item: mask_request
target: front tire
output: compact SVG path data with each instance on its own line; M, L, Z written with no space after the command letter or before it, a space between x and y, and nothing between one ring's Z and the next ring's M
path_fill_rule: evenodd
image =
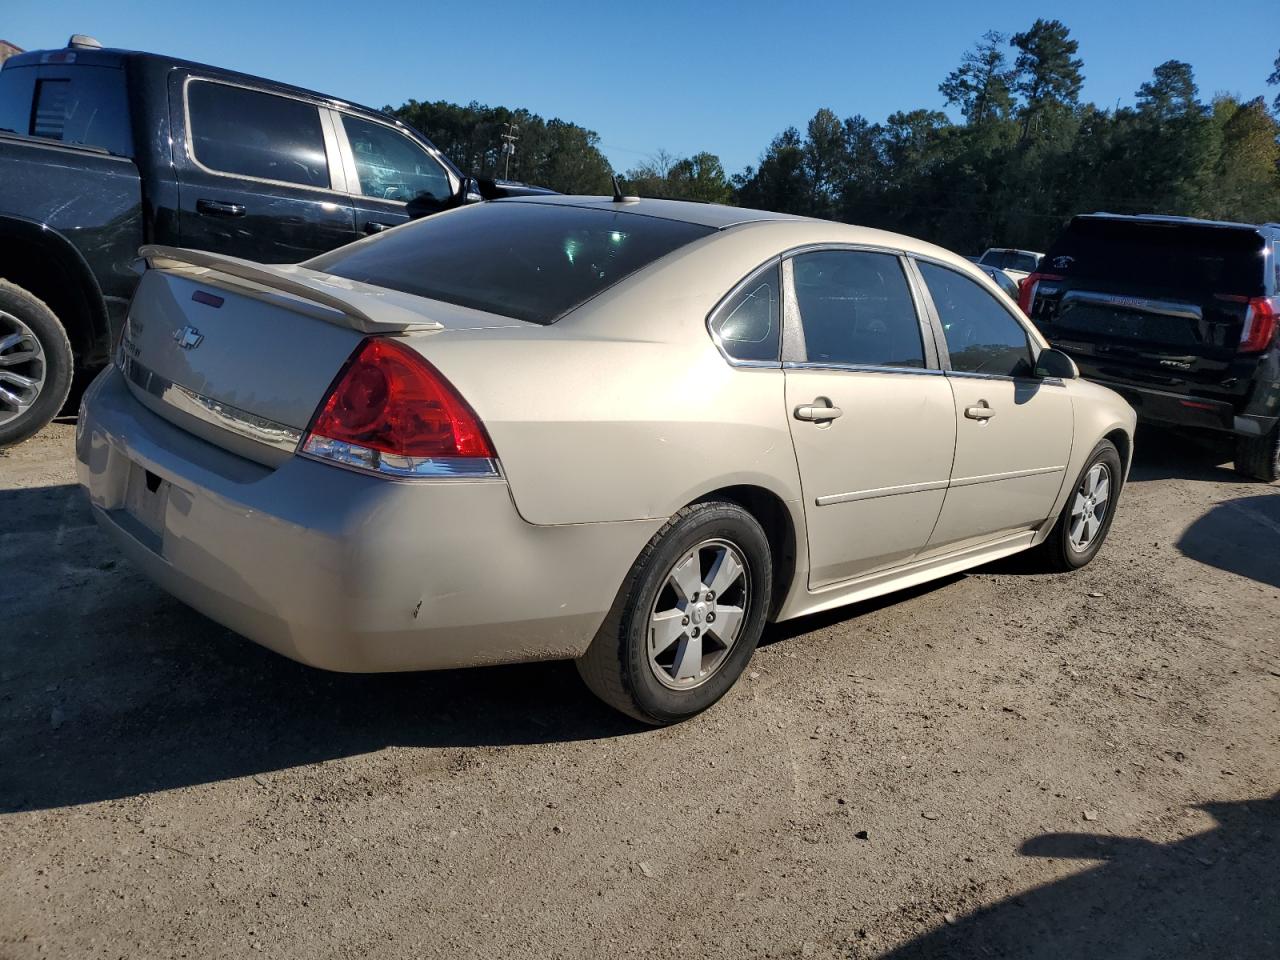
M65 329L47 305L24 289L0 279L0 446L10 445L29 438L52 420L61 410L70 390L74 363L72 351Z
M1122 465L1117 448L1109 440L1103 440L1095 447L1076 481L1051 534L1038 548L1040 558L1049 569L1060 571L1070 571L1085 566L1095 557L1110 530L1123 478Z
M1280 424L1276 424L1266 435L1259 437L1237 437L1236 444L1235 467L1236 471L1246 476L1269 483L1280 479Z
M710 707L731 688L749 661L762 633L771 601L773 572L769 542L757 519L735 502L710 501L684 507L651 539L629 572L612 610L585 655L576 662L579 673L592 692L615 709L647 724L662 725L679 722Z

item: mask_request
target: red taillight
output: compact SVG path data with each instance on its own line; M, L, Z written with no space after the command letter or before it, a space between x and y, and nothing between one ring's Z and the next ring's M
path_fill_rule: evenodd
M374 336L363 341L313 418L302 448L307 454L352 466L398 476L497 476L495 452L476 414L440 373L412 349L394 340Z
M1062 280L1063 276L1034 272L1027 276L1020 282L1018 303L1023 313L1030 317L1037 286L1042 281L1057 281Z
M1273 342L1280 317L1280 310L1277 305L1277 298L1257 297L1248 300L1244 323L1237 352L1246 353L1265 351Z

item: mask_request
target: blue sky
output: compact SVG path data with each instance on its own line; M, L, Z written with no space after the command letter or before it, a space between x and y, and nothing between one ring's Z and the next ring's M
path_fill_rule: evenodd
M1079 42L1086 78L1084 97L1105 106L1128 102L1156 64L1175 57L1193 64L1203 97L1221 91L1253 96L1262 93L1280 42L1280 4L1273 0L1131 2L1083 0L1070 6L1042 7L1026 2L764 2L588 4L518 3L443 4L422 0L351 2L272 0L172 0L162 3L109 0L0 0L0 36L28 49L62 46L71 32L89 33L108 45L157 51L264 75L377 107L413 98L521 106L595 129L612 164L621 171L663 148L676 155L717 152L731 173L756 160L771 138L788 125L802 126L820 106L880 121L896 109L943 106L936 86L983 31L1022 31L1038 16L1063 18Z

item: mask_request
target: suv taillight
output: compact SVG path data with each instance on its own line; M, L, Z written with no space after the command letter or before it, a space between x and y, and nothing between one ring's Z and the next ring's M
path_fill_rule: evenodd
M314 416L302 443L302 452L310 457L392 477L498 477L497 457L477 415L441 374L409 346L383 337L366 338L346 365Z
M1264 351L1269 347L1274 339L1280 316L1276 297L1256 297L1248 300L1244 323L1237 352L1252 353Z
M1037 272L1033 272L1024 278L1020 283L1018 300L1019 306L1026 316L1030 317L1037 286L1042 281L1061 281L1063 276Z

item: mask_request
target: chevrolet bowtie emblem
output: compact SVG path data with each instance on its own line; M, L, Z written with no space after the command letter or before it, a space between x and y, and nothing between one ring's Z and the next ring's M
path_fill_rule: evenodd
M181 348L189 350L198 347L203 340L203 336L195 327L188 325L181 329L174 331L173 338Z

